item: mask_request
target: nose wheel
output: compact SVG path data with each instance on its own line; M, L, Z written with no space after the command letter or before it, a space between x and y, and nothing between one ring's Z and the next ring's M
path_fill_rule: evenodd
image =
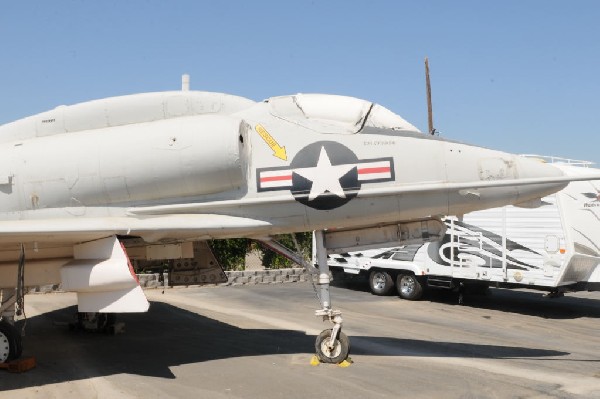
M318 267L319 276L318 281L320 288L320 295L318 295L322 308L315 312L316 316L322 317L324 321L328 320L334 324L333 328L322 331L316 339L315 346L317 358L324 363L331 363L338 364L343 362L348 358L350 345L348 337L341 331L342 327L342 319L340 310L332 310L331 304L329 287L330 283L329 267L327 261L327 255L324 240L324 235L322 231L315 231L314 236Z
M313 237L314 240L313 244L317 257L317 269L303 258L302 252L293 234L292 239L296 246L296 253L292 252L291 250L271 239L264 239L258 240L261 244L288 258L295 262L304 266L307 271L311 274L310 281L322 308L315 311L316 317L322 317L323 321L329 321L333 324L333 328L327 329L320 333L315 342L316 357L315 362L339 364L345 367L352 362L345 362L348 358L350 345L348 337L341 331L342 325L341 311L332 309L329 289L330 283L330 276L323 231L315 231ZM317 282L319 289L315 286L313 276L318 276Z
M343 332L339 331L336 338L336 336L332 334L334 329L328 329L321 332L317 338L315 344L316 354L319 360L323 363L330 363L337 364L342 362L347 359L349 352L349 339Z

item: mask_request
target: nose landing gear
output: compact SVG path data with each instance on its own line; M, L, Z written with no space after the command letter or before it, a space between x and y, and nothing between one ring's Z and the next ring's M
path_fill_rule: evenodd
M293 234L292 237L296 245L296 253L281 244L271 239L257 239L261 244L274 251L303 266L311 275L310 279L321 306L322 308L315 311L315 316L323 318L323 321L329 321L333 324L333 328L327 329L321 332L317 338L315 344L317 362L338 364L346 366L351 362L344 363L348 357L350 346L349 338L341 331L342 327L342 320L341 311L332 309L329 289L330 283L330 276L323 231L315 231L313 236L314 240L313 244L317 258L317 268L313 267L310 263L306 262L297 243ZM320 288L314 287L314 282L313 277L318 274L318 279L317 283Z
M324 236L323 231L315 231L314 235L315 241L314 243L316 251L319 275L318 284L320 287L320 293L319 298L322 308L315 312L316 316L321 316L324 321L328 320L334 324L333 328L322 331L316 339L315 346L317 356L322 363L341 363L347 359L349 354L350 344L348 337L341 331L343 319L342 321L341 311L332 309L329 289L330 283L329 266L327 262L327 254L324 242Z
M320 362L338 364L344 362L348 357L350 346L349 338L341 331L341 321L334 324L334 328L322 331L317 338L315 344L316 355Z

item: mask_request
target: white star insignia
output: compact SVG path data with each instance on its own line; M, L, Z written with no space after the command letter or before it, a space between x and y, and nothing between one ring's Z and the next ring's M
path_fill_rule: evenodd
M312 182L312 186L309 195L309 200L312 201L320 195L328 192L342 198L346 198L346 196L340 182L340 178L356 166L352 164L336 165L332 165L326 150L322 146L317 165L313 167L295 169L294 172Z

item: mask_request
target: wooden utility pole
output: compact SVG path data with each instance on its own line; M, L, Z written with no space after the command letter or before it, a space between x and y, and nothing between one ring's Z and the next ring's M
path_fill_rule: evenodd
M425 61L426 84L427 99L428 113L428 122L429 134L433 135L435 132L433 125L432 104L431 95L431 90L428 59L426 56Z

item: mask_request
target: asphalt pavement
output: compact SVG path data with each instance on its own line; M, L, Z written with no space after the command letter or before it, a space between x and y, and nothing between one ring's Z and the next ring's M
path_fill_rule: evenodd
M320 397L375 398L600 398L600 293L567 294L564 298L550 299L537 292L492 289L489 296L467 296L464 305L459 305L456 294L438 292L419 302L404 301L394 296L380 297L370 294L361 283L345 283L331 288L334 307L343 310L344 332L350 337L352 364L347 368L324 364L310 365L316 334L331 326L313 315L319 304L310 283L228 287L201 287L146 291L151 303L149 313L120 315L119 320L125 323L125 332L117 335L96 334L69 330L67 324L74 319L76 298L73 294L36 294L26 296L26 322L23 354L36 356L37 368L22 374L0 373L0 398L297 398Z

